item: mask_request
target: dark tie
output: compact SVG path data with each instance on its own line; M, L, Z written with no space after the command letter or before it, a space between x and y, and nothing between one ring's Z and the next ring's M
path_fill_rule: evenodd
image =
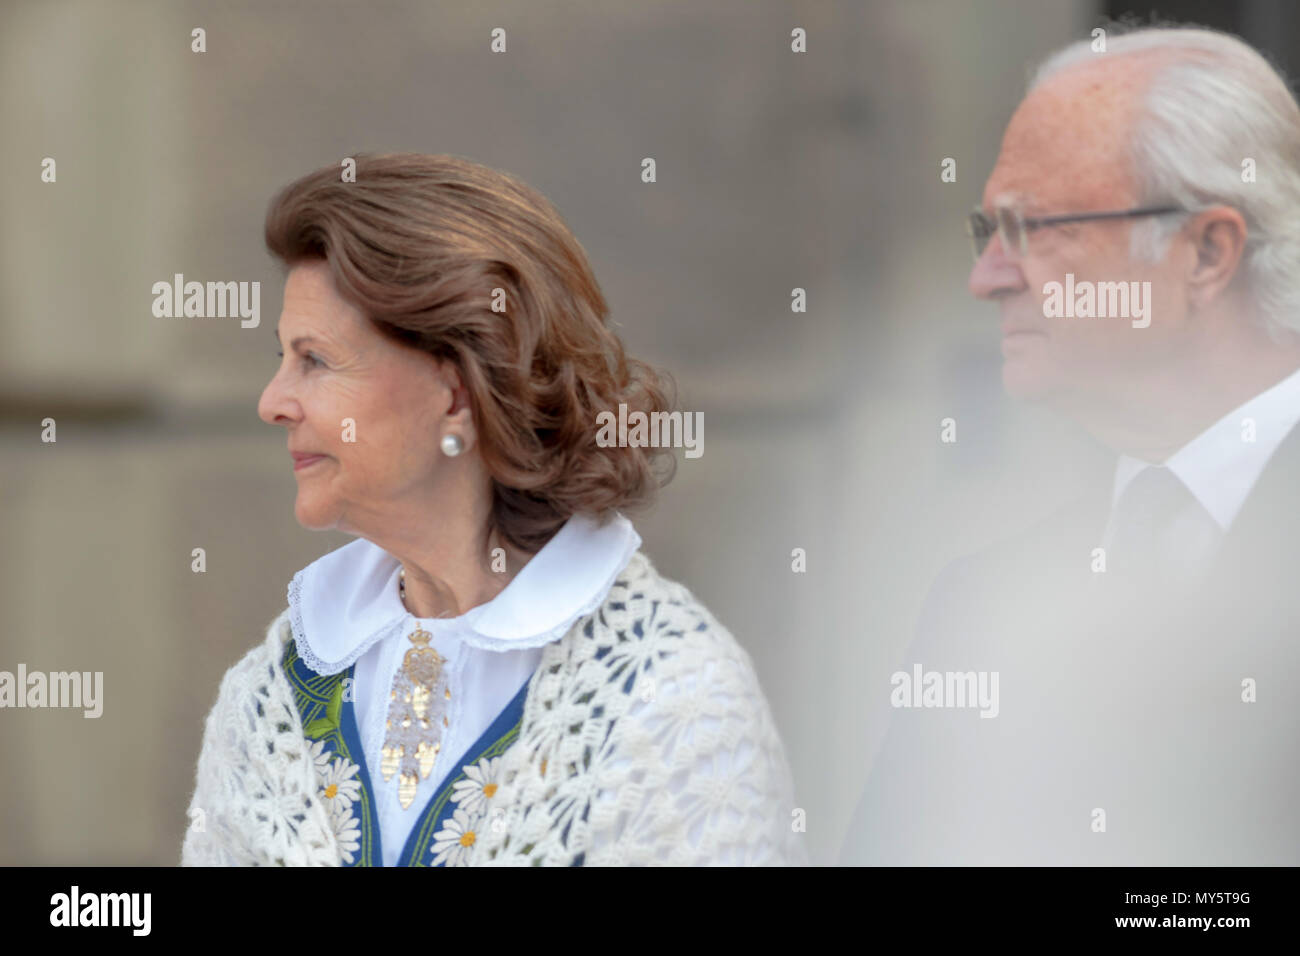
M1183 566L1162 550L1162 542L1167 542L1168 532L1178 514L1190 505L1203 511L1197 499L1177 475L1165 466L1148 466L1133 479L1122 493L1116 506L1113 537L1107 556L1107 573L1135 581L1150 581L1180 574Z

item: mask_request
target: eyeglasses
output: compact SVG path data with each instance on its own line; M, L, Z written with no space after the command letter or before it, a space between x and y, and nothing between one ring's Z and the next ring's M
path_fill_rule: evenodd
M971 240L974 260L978 261L994 233L1000 233L1005 254L1012 260L1028 256L1028 234L1042 227L1068 223L1170 214L1186 211L1177 206L1139 207L1125 210L1028 217L1024 216L1021 210L1013 206L998 206L992 218L977 207L970 215L967 224L967 233Z

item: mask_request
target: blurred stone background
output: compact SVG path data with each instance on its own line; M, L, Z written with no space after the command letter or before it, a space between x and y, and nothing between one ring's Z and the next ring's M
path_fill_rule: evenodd
M1031 63L1121 9L1078 0L870 2L578 2L194 3L7 0L0 8L0 113L6 174L0 189L0 669L104 671L104 716L90 722L78 710L0 710L0 864L175 864L205 716L225 670L263 636L295 571L351 538L305 531L293 519L294 484L282 431L258 420L255 402L274 370L282 278L262 246L262 219L271 194L298 175L363 150L449 152L517 174L551 198L586 249L629 351L672 372L685 410L705 412L705 455L681 461L655 512L636 521L652 561L699 596L752 655L791 758L812 861L833 863L888 715L888 685L931 579L947 561L1049 511L1109 460L1076 429L1002 397L995 312L965 294L970 261L961 218L978 200ZM262 281L261 327L243 330L237 319L153 318L151 285L178 272L195 281ZM1160 5L1160 13L1233 29L1295 63L1296 10L1282 0ZM958 419L958 444L939 444L940 418ZM640 183L640 161L655 156L659 182ZM942 158L957 158L958 182L939 182ZM808 313L790 313L792 288L807 289ZM494 27L507 30L508 53L488 52ZM808 30L808 53L790 52L792 28ZM190 30L206 28L207 53L191 53ZM56 158L58 183L41 183L40 162ZM807 573L791 573L791 549L807 550ZM57 443L39 440L44 417L57 419ZM207 573L190 572L194 547L207 549Z

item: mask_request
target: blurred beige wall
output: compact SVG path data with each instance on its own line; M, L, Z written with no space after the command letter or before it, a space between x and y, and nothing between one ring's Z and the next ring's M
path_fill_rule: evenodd
M960 218L977 201L1030 60L1088 30L1092 3L838 2L371 4L81 2L0 6L0 101L10 164L0 191L0 669L104 671L104 716L90 721L73 711L0 710L0 864L171 864L177 861L203 722L224 671L262 637L295 570L350 539L298 528L283 432L258 421L255 402L274 369L281 281L261 242L267 200L290 179L359 150L450 152L520 175L556 203L588 252L630 352L669 369L680 384L682 408L705 413L705 455L682 460L656 511L637 522L651 560L698 595L751 653L790 754L813 862L833 862L884 724L880 703L929 581L947 559L996 535L1006 514L1032 516L1066 495L1092 451L1076 434L1000 399L994 316L965 296L969 257ZM155 319L151 286L178 273L191 280L262 281L261 327L242 330L237 319ZM940 446L938 420L960 410L958 447ZM488 53L492 28L507 29L508 53ZM958 183L940 183L939 162L958 159ZM639 182L644 156L657 158L658 183ZM808 53L790 53L792 28L808 30ZM791 314L792 288L808 290L808 312ZM40 161L57 160L57 183L40 182ZM206 29L207 53L190 52L192 28ZM807 573L791 572L791 549L807 550ZM191 549L206 549L207 572L191 572ZM42 443L40 422L56 419L57 443Z

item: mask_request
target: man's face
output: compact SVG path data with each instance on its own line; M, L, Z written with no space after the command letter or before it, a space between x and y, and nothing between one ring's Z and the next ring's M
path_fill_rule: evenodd
M1071 409L1082 402L1132 400L1145 382L1168 366L1188 344L1187 305L1171 256L1152 264L1129 257L1129 237L1136 218L1047 226L1028 233L1028 255L1004 249L1000 235L994 235L970 274L969 287L973 295L999 303L1002 316L1003 384L1009 394ZM1132 59L1072 68L1043 83L1024 100L1009 123L997 163L985 186L982 205L987 215L1004 202L1018 202L1026 216L1121 210L1141 205L1127 152L1145 73ZM1068 273L1073 275L1076 301L1082 283L1130 283L1129 292L1139 292L1149 325L1143 328L1131 298L1127 317L1048 317L1046 285L1059 282L1063 302Z

